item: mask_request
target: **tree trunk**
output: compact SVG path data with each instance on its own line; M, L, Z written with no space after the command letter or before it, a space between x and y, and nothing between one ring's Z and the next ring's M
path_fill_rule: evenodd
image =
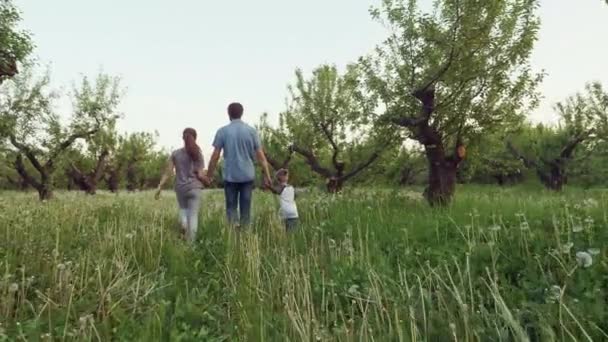
M119 189L120 178L118 170L113 170L109 172L109 175L106 180L108 188L112 193L117 193Z
M38 167L38 171L40 175L40 181L31 176L28 172L23 163L23 159L21 154L18 154L15 161L14 165L16 170L24 182L31 186L37 190L39 194L39 198L41 201L48 200L53 198L52 183L51 175L49 169L49 168Z
M138 184L137 179L137 171L135 167L135 162L131 162L127 167L127 190L131 192L136 191L137 189Z
M422 143L425 147L426 156L429 164L429 171L428 185L424 193L425 197L431 206L444 206L450 203L454 195L457 178L458 167L464 156L464 148L458 138L453 156L447 156L440 134L432 127L425 124L419 126L416 134L418 141Z
M42 201L49 200L53 198L54 196L52 189L48 185L44 185L36 189L38 190L39 198Z
M328 179L326 183L326 188L328 193L333 193L331 194L339 193L343 188L344 183L342 179L340 178L333 177L329 179Z
M561 166L553 164L555 165L551 165L549 175L544 174L540 175L541 171L539 169L539 176L548 190L549 189L558 192L563 190L563 186L567 183L567 178L564 170Z
M425 191L425 197L431 206L444 206L450 203L454 195L457 176L457 168L454 163L444 158L442 161L441 159L435 160L429 160L429 183L427 188Z

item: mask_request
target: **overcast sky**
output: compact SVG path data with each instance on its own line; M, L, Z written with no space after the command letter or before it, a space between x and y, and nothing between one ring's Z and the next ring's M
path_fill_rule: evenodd
M334 63L341 67L368 52L385 37L383 28L370 19L368 8L380 0L224 0L220 1L200 0L14 0L23 12L25 28L32 32L37 46L36 54L43 63L50 63L54 86L67 88L83 74L94 76L101 69L107 73L121 76L128 90L121 109L126 114L119 127L123 131L159 131L159 144L167 148L181 145L181 130L188 125L199 130L200 144L208 151L216 129L227 122L225 108L230 101L241 101L246 107L245 120L254 124L262 112L269 112L273 121L284 107L287 84L292 81L295 68L300 67L307 71L322 63ZM542 86L543 103L533 115L533 119L547 121L555 120L551 104L583 88L587 81L600 80L608 87L608 6L601 0L541 0L542 28L533 59L533 66L538 70L544 69L548 74Z

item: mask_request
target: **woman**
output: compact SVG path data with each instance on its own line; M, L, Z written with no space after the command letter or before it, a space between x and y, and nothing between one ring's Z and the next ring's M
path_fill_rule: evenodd
M198 227L198 214L200 203L202 184L201 180L204 175L204 160L201 149L196 142L197 134L195 130L191 128L186 128L183 132L184 147L173 152L159 183L155 197L159 200L163 186L170 176L173 171L175 171L175 190L179 207L180 215L180 222L184 236L187 240L191 242L195 240Z

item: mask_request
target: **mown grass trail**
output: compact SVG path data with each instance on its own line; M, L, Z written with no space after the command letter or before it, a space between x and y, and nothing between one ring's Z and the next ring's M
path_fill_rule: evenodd
M300 195L301 229L293 235L286 235L277 219L275 198L265 194L255 194L255 225L248 233L238 233L223 226L223 204L220 192L205 193L198 242L192 247L179 240L175 232L176 210L172 194L166 192L161 201L154 201L151 193L87 196L74 193L61 193L55 201L39 204L33 194L2 193L0 199L0 340L117 341L495 341L599 341L608 339L608 192L572 190L560 196L526 189L461 188L454 206L440 210L428 208L413 191L357 189L335 197L310 192Z

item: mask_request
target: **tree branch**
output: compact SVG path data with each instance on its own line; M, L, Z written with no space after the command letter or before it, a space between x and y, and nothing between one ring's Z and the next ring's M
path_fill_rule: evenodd
M507 148L511 154L522 161L527 168L534 168L539 169L539 165L533 160L528 158L522 153L517 149L511 141L507 141Z
M93 177L95 182L97 182L101 179L105 172L105 167L107 159L109 155L109 151L105 148L100 155L98 159L96 167L92 176Z
M572 154L577 146L588 138L589 134L590 133L585 133L578 136L574 139L569 142L562 150L559 157L560 160L567 160L571 158Z
M293 155L293 153L290 149L290 152L288 156L282 161L284 162L280 162L272 157L266 152L268 151L264 151L264 153L268 162L272 167L275 171L276 170L282 169L287 167L291 160Z
M100 128L99 125L93 129L89 131L75 133L69 136L62 142L58 145L56 149L51 152L45 166L46 169L52 169L55 160L61 153L72 145L77 139L86 138L98 132Z
M43 166L41 165L33 151L26 145L22 144L17 141L15 136L11 134L9 137L11 144L27 157L30 162L39 173L43 174L45 171ZM23 165L22 158L20 155L19 157L21 160L21 165Z
M23 163L23 159L21 154L17 154L17 156L14 164L15 168L18 173L26 183L37 189L38 189L42 188L42 184L39 182L33 177L28 173Z
M305 158L306 162L311 168L313 171L326 178L329 178L333 176L333 173L328 169L323 167L319 164L318 160L312 151L302 148L296 145L292 145L292 150Z
M364 162L360 164L348 173L341 178L342 181L346 181L355 176L367 168L371 165L379 158L380 154L377 150L370 155L370 156L367 161Z

